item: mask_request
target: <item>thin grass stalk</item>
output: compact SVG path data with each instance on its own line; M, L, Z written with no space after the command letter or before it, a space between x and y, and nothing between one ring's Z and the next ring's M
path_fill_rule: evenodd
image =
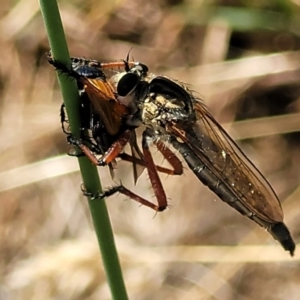
M120 299L125 300L128 298L116 249L112 230L107 209L104 201L88 200L95 230L97 236L105 270L113 299L118 300ZM40 0L40 5L45 25L48 35L49 42L53 57L57 60L64 63L69 66L71 65L70 57L56 0ZM79 108L79 97L76 82L64 74L57 73L58 79L61 89L70 125L71 131L74 136L79 136L80 127ZM86 157L78 157L79 164L85 188L93 193L101 192L101 186L96 166L95 168ZM69 200L66 198L66 205Z

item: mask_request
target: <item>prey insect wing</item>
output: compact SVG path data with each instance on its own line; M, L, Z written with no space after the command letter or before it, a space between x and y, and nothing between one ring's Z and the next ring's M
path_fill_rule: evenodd
M120 103L116 101L114 93L113 88L108 82L101 79L91 79L83 77L81 81L84 85L85 92L86 92L91 102L93 110L99 115L105 124L106 129L110 135L116 135L120 130L122 123L122 119L127 113L127 107Z

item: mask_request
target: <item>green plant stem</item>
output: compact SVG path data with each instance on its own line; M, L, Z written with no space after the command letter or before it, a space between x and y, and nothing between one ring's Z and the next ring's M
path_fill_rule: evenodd
M116 249L112 230L107 209L104 201L89 200L89 205L102 257L105 270L112 295L112 299L119 300L124 300L128 299L124 283L120 265ZM56 0L40 0L40 5L53 57L57 60L64 63L69 66L71 65L69 54L66 42L62 24ZM79 106L79 97L76 82L70 78L63 74L58 74L58 79L61 89L70 125L71 131L74 136L78 136L80 129ZM89 191L93 193L101 191L101 186L97 170L86 157L79 157L79 164L85 188Z

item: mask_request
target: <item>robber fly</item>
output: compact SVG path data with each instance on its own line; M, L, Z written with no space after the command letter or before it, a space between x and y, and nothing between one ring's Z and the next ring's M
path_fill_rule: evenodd
M195 175L225 202L238 211L269 231L271 235L281 243L284 249L289 251L292 256L296 247L287 227L283 222L283 213L280 202L270 184L208 111L203 102L197 98L188 88L179 82L164 76L157 76L148 72L148 68L144 65L139 63L129 63L128 59L123 62L124 72L120 72L109 79L114 95L114 102L127 108L120 115L125 128L132 131L142 125L145 129L142 136L142 150L143 164L147 170L158 204L156 205L128 190L122 185L114 187L96 196L102 198L119 192L157 211L163 211L167 206L167 199L157 172L160 168L155 165L149 147L153 143L160 151L179 175L182 171L182 166L180 161L169 148L170 144L179 152ZM76 71L80 76L69 73L85 86L85 90L90 97L95 96L95 101L99 101L100 96L107 87L97 87L97 92L93 90L95 85L86 73ZM102 72L102 64L95 66ZM102 157L106 158L112 147ZM122 145L122 147L129 142L127 138ZM87 146L86 155L92 149ZM59 70L64 68L54 64ZM111 107L106 111L111 114Z
M283 222L283 213L281 205L276 194L266 179L247 157L209 112L203 102L197 98L188 88L179 82L164 76L158 76L144 72L134 76L129 73L123 75L118 84L120 85L128 80L135 82L135 89L130 93L134 95L137 112L132 116L130 121L137 126L147 127L143 134L143 149L147 149L151 143L161 143L166 146L170 144L179 152L195 175L225 202L238 211L269 231L273 237L281 243L284 249L288 251L293 255L295 248L295 244L286 226ZM166 203L159 198L157 211L164 210Z

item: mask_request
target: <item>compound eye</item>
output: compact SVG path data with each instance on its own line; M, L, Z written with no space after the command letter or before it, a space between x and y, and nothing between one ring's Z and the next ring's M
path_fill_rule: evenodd
M127 96L137 85L139 81L139 76L136 74L131 73L127 73L119 80L117 88L117 92L119 96Z

